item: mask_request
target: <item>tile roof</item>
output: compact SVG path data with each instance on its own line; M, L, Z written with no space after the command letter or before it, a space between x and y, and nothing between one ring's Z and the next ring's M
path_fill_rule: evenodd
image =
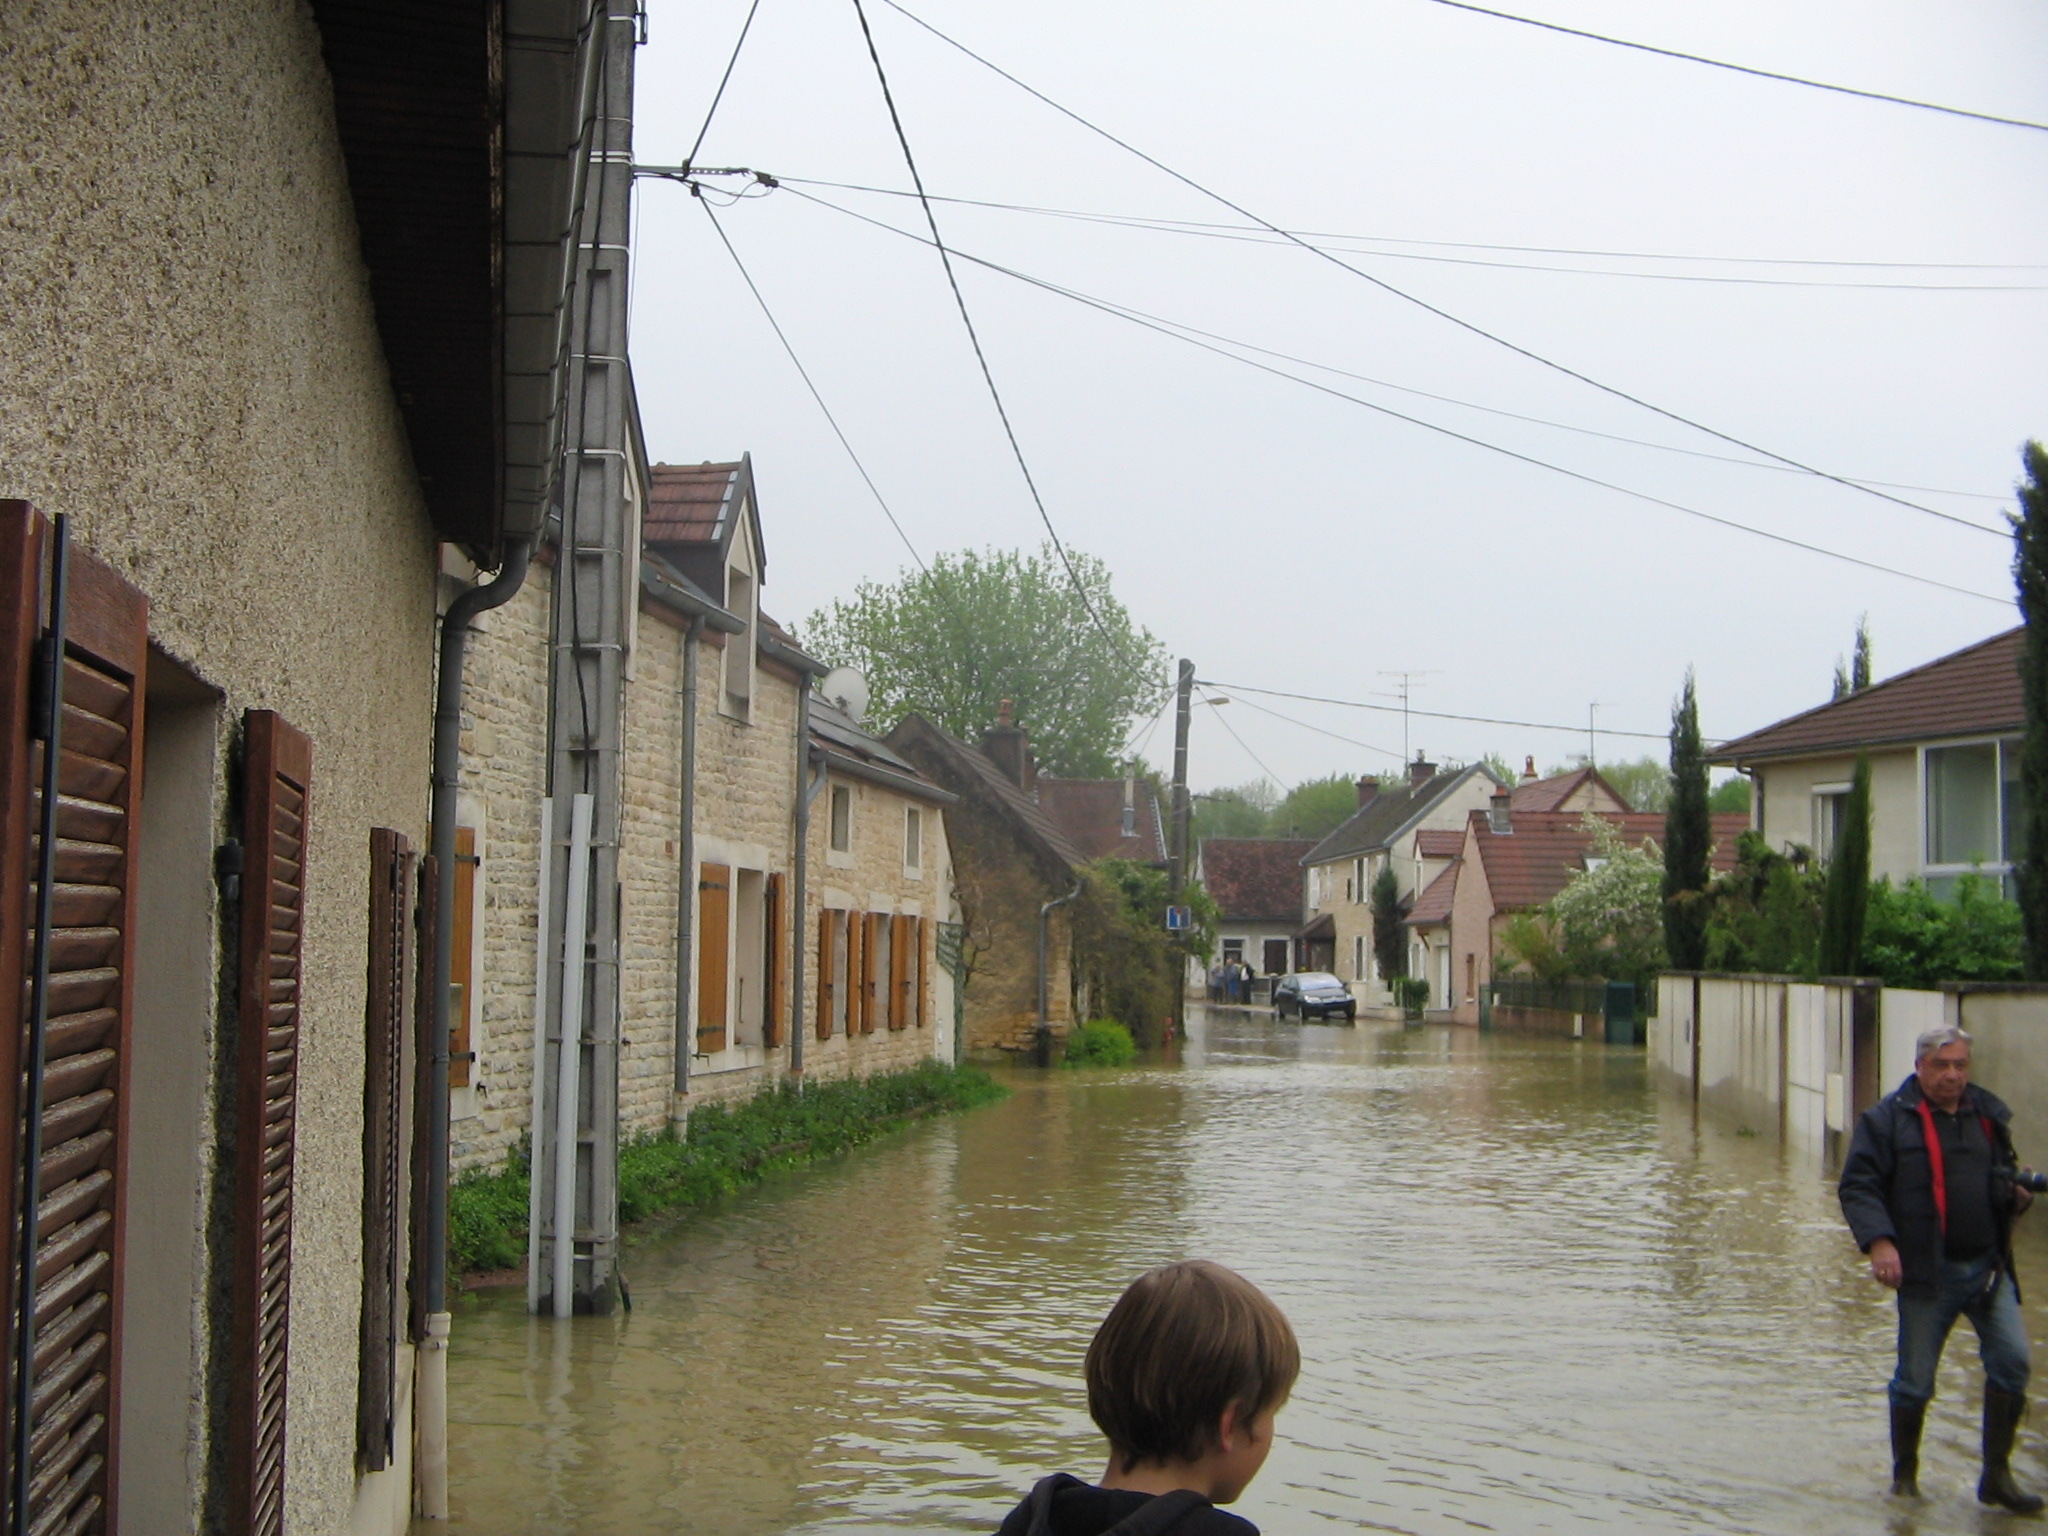
M1723 744L1711 754L1711 761L1723 763L1794 757L2021 729L2025 719L2018 664L2025 628L2017 627L1850 695Z
M1416 850L1419 857L1426 859L1457 858L1461 852L1465 835L1462 828L1450 829L1421 829L1416 835Z
M1436 876L1415 901L1404 921L1410 927L1438 926L1448 922L1451 915L1461 861L1456 861Z
M1558 810L1570 796L1590 781L1606 791L1618 805L1626 807L1630 802L1592 767L1584 767L1570 772L1536 780L1524 780L1512 788L1511 811L1549 812Z
M1322 863L1384 848L1410 821L1422 815L1471 775L1487 773L1482 765L1475 764L1468 767L1442 770L1418 785L1405 785L1384 789L1319 842L1301 862L1305 865Z
M643 538L652 544L695 544L719 542L726 536L728 521L735 512L745 464L740 462L688 466L661 464L650 466L648 500L643 512Z
M1581 814L1553 812L1514 813L1509 835L1493 833L1486 812L1474 811L1469 824L1496 912L1538 907L1563 888L1573 874L1583 869L1585 856L1593 841ZM1718 873L1734 867L1736 838L1748 825L1748 813L1723 813L1712 817L1714 839L1713 866ZM1601 818L1619 826L1630 843L1663 839L1666 817L1661 813L1629 813Z
M1298 922L1305 904L1300 860L1314 844L1307 839L1209 838L1202 841L1199 856L1203 886L1218 905L1222 918L1243 922Z
M1035 782L1039 807L1091 859L1113 857L1149 863L1163 862L1167 855L1161 810L1151 784L1143 779L1134 780L1134 835L1124 836L1125 779L1061 779L1040 775Z
M957 798L938 786L912 763L821 695L813 693L810 702L810 733L813 745L825 753L829 762L855 776L889 784L901 792L945 803Z
M1089 862L1088 856L1038 805L978 749L967 745L917 713L906 716L884 739L890 748L918 765L925 774L965 797L973 797L993 806L1048 859L1070 873Z

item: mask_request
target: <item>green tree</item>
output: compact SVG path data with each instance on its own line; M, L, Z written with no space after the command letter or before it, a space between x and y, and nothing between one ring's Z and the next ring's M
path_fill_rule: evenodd
M1699 970L1705 963L1706 892L1711 878L1712 832L1708 800L1708 769L1698 723L1695 677L1689 668L1671 720L1669 780L1672 788L1666 815L1662 885L1663 929L1669 963L1678 970Z
M1389 984L1406 975L1406 945L1402 922L1399 880L1390 860L1375 877L1371 890L1374 953L1381 979Z
M1751 808L1751 783L1745 776L1737 775L1726 779L1712 787L1709 794L1708 807L1710 814L1748 813Z
M1194 796L1191 809L1191 837L1196 844L1207 838L1254 838L1266 835L1270 815L1280 798L1277 789L1267 779L1261 778L1242 785L1228 787Z
M2024 478L2016 488L2021 510L2011 518L2015 549L2013 569L2020 611L2025 627L2020 666L2026 728L2021 753L2021 852L2015 869L2018 901L2025 937L2025 971L2028 980L2048 980L2048 835L2035 835L2033 828L2048 829L2048 453L2038 441L2029 441L2023 450Z
M1838 659L1831 701L1837 701L1868 688L1872 681L1872 654L1867 613L1858 619L1851 660L1846 664Z
M1815 973L1824 881L1801 848L1792 857L1772 850L1759 833L1744 830L1737 839L1734 869L1716 878L1709 889L1704 970L1812 977Z
M1268 836L1321 839L1358 810L1356 781L1341 774L1304 782L1291 789L1270 814L1267 826Z
M1042 767L1061 776L1107 777L1116 771L1131 722L1152 712L1168 695L1168 656L1150 632L1136 625L1112 592L1108 567L1091 555L1069 552L1086 604L1051 545L1033 555L1001 550L948 552L933 557L928 570L906 574L892 584L861 582L850 601L836 601L809 617L803 637L814 654L833 663L861 668L870 683L873 720L884 731L913 710L970 743L996 722L1002 700L1009 699Z
M1187 888L1181 900L1190 908L1191 930L1184 936L1170 935L1166 928L1167 875L1155 866L1130 860L1102 859L1089 866L1072 917L1075 980L1086 991L1090 1013L1122 1023L1142 1046L1159 1043L1162 1022L1172 1016L1184 959L1190 953L1206 961L1213 952L1218 919L1215 903L1198 887Z
M1614 823L1589 814L1583 823L1593 839L1586 869L1576 872L1543 909L1569 974L1630 981L1642 987L1666 964L1662 915L1663 856L1654 842L1631 843Z
M1822 976L1852 976L1860 974L1861 954L1870 890L1870 818L1871 768L1867 753L1859 753L1843 811L1843 820L1828 868L1817 964Z
M1673 791L1672 771L1665 763L1647 755L1639 759L1602 764L1597 771L1628 803L1631 809L1640 812L1664 811L1669 807Z

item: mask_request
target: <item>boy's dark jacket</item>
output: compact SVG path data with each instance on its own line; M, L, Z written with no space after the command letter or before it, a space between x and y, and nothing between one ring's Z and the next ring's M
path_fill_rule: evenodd
M1930 1297L1938 1288L1942 1235L1920 1107L1923 1094L1916 1074L1859 1118L1838 1186L1840 1203L1858 1246L1865 1251L1879 1238L1891 1238L1900 1252L1903 1292ZM2015 1199L2012 1177L2017 1165L2010 1133L2011 1111L2000 1098L1973 1084L1967 1086L1957 1113L1989 1120L1993 1135L1990 1199L1998 1235L1997 1248L2004 1271L2018 1279L2012 1263L2011 1236Z
M1205 1536L1258 1536L1258 1527L1240 1517L1221 1511L1200 1495L1186 1490L1155 1496L1136 1491L1103 1489L1063 1473L1042 1479L1002 1523L997 1536Z

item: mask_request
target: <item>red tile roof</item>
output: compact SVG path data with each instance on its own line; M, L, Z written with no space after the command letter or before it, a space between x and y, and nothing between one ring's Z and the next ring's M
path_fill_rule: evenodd
M1492 833L1486 812L1473 812L1470 824L1496 912L1538 907L1560 891L1574 873L1582 870L1592 839L1581 814L1552 812L1514 813L1511 834ZM1726 813L1713 816L1713 866L1718 873L1734 867L1736 837L1749 826L1747 813ZM1663 813L1631 813L1601 818L1619 826L1630 843L1662 839L1666 825Z
M1868 747L2019 730L2025 719L2018 664L2025 629L2015 628L1837 700L1726 743L1713 752L1712 761L1728 763L1840 753Z
M742 462L688 466L658 464L650 467L648 501L643 513L643 536L647 542L658 544L692 544L717 542L725 536L725 520L736 510L732 503L738 492L743 466Z
M1596 783L1609 794L1618 806L1628 806L1628 800L1591 767L1583 767L1571 772L1537 780L1523 780L1512 789L1511 810L1516 813L1556 811L1569 797L1590 780Z
M1461 861L1457 861L1439 873L1423 891L1404 920L1409 927L1437 926L1448 922L1451 915Z
M1465 834L1462 828L1452 829L1421 829L1416 836L1416 850L1419 857L1427 859L1457 858L1462 850Z
M1201 881L1225 919L1243 922L1297 922L1304 906L1303 876L1298 862L1313 845L1312 840L1236 838L1208 838L1200 846Z
M1154 863L1167 859L1161 811L1150 784L1142 779L1134 781L1134 835L1124 836L1125 779L1079 780L1040 776L1036 781L1037 800L1045 816L1091 859L1111 857Z

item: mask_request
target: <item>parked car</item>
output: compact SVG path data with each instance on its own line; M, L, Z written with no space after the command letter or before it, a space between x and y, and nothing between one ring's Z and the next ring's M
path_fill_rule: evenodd
M1310 1017L1325 1018L1341 1013L1347 1020L1356 1020L1357 1003L1343 983L1330 973L1288 973L1276 979L1273 988L1273 1003L1276 1016L1285 1018L1290 1011L1298 1018L1305 1020Z

